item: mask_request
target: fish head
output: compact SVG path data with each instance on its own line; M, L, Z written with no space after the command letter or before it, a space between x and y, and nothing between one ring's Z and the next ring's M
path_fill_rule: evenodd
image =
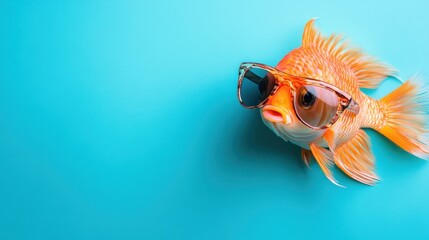
M314 129L304 124L297 116L294 106L294 97L290 85L284 84L279 86L275 93L271 95L264 106L260 110L262 119L266 126L269 128L280 137L295 144L304 148L308 148L309 143L313 142L322 136L326 129Z

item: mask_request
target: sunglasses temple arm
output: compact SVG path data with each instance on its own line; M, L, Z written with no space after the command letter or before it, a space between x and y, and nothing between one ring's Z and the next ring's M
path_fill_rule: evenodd
M256 84L259 84L260 83L262 78L258 76L250 71L247 71L246 75L246 79L247 78Z

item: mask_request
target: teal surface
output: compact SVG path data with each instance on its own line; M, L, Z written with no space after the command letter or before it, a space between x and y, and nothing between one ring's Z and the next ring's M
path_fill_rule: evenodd
M412 156L373 131L368 131L377 161L377 172L383 180L373 188L350 180L338 170L334 173L346 189L337 187L329 182L315 163L309 169L301 162L299 148L282 141L263 125L257 111L241 109L236 98L236 82L239 63L243 61L254 61L275 65L286 53L299 45L304 24L312 17L319 17L317 24L324 33L338 32L346 34L354 44L400 70L399 76L406 79L419 71L429 77L429 22L427 17L428 1L313 1L170 1L4 1L0 2L0 239L355 239L429 239L429 163ZM376 98L382 97L401 83L393 79L387 79L378 90L365 91Z

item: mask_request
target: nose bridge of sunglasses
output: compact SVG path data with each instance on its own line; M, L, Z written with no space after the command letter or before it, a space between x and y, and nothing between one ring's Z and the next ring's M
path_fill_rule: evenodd
M277 83L281 86L285 85L289 86L292 90L296 90L305 83L305 79L303 78L293 76L285 74L275 74L276 80Z

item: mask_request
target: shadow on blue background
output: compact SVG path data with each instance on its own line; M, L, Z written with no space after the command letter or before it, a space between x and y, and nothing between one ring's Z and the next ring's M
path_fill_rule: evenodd
M317 24L324 33L343 32L354 44L400 70L400 77L406 78L419 71L428 76L429 37L427 15L428 4L423 1L406 2L368 1L346 3L342 1L313 2L307 1L220 1L212 2L180 1L56 1L0 1L0 239L345 239L428 239L429 167L427 163L410 155L373 131L368 130L376 158L377 172L383 180L374 187L365 186L349 179L339 171L335 171L336 178L348 189L339 188L328 182L315 162L309 170L301 161L299 148L283 141L262 124L258 112L242 109L236 98L237 67L244 61L254 61L274 65L289 51L299 46L304 25L310 18L319 17ZM388 79L376 90L366 92L379 99L400 85L396 80Z

